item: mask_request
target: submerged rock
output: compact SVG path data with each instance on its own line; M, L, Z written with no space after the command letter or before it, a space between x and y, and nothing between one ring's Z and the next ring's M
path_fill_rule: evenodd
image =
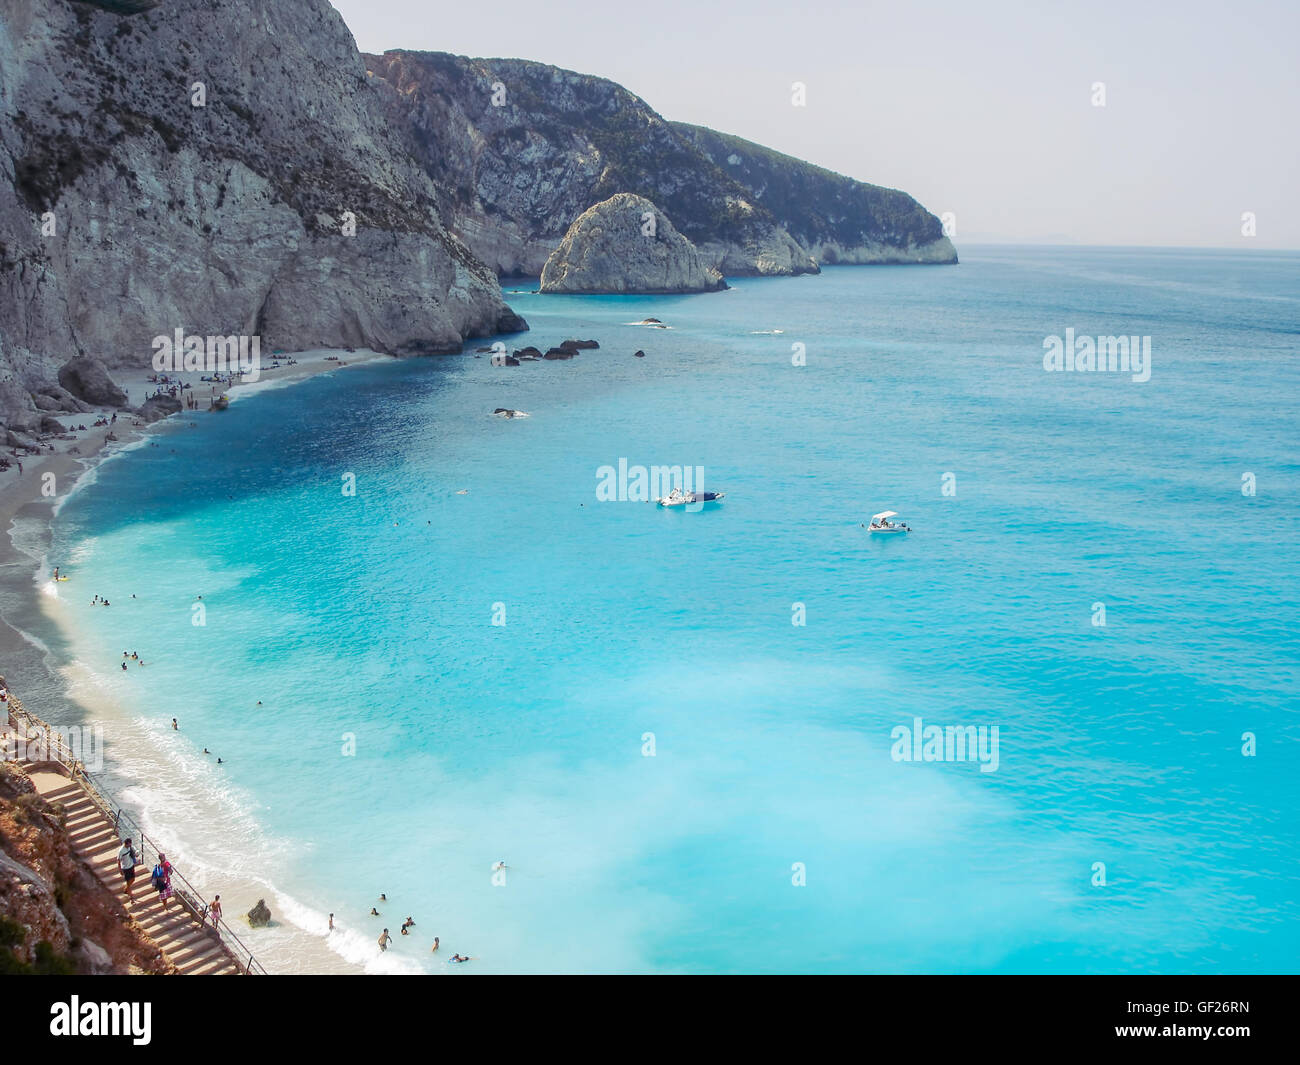
M634 353L634 357L639 358L644 358L645 354L644 350L638 350Z
M549 349L542 357L546 360L553 361L567 360L575 357L576 352L570 348L558 347Z
M566 339L560 343L559 347L575 350L584 350L599 349L600 345L596 340L582 340Z
M718 291L727 287L720 273L705 264L693 242L678 232L666 215L645 197L621 192L589 208L573 222L557 250L548 259L542 271L540 291L544 293L685 293Z
M267 906L264 899L259 899L257 904L248 912L247 917L250 924L253 928L265 927L271 922L271 912Z

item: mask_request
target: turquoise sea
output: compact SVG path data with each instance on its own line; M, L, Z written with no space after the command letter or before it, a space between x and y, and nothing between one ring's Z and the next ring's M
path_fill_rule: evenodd
M729 292L691 297L556 297L506 290L533 330L510 347L592 337L602 345L571 360L500 367L470 355L373 364L238 397L226 414L183 419L104 467L62 507L50 560L74 571L61 590L80 660L125 716L107 729L110 774L163 837L182 839L217 892L225 872L262 878L306 938L334 911L347 964L436 972L1294 972L1300 941L1300 635L1300 254L978 247L955 267L836 267L815 278L735 280ZM596 497L601 466L698 466L725 501L694 514ZM1152 375L1045 372L1043 340L1064 333L1151 337ZM969 761L895 761L893 729L928 724L999 728L996 772ZM860 523L895 509L915 532L871 538ZM374 937L410 914L418 926L379 962ZM287 940L265 962L283 972L305 964ZM144 734L161 756L141 763L127 738ZM121 671L122 649L137 650L148 666ZM528 411L528 419L493 418L497 406Z

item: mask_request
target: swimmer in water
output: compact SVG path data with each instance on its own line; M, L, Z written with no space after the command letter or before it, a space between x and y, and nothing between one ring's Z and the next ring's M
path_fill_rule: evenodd
M370 914L372 916L380 916L380 915L376 908L372 907Z
M506 864L504 860L500 860L492 866L492 871L498 871L502 870L506 868Z
M456 953L449 961L460 963L469 961L471 958L467 956L463 956Z
M206 755L209 755L210 753L209 749L205 747L202 752Z
M435 953L438 951L440 943L440 937L435 937L433 944L431 948L431 953Z
M379 897L380 902L381 901L387 901L385 893L381 893Z
M224 764L222 759L218 756L217 763L215 763L219 765Z
M178 723L176 718L174 717L171 722L173 730L178 730Z

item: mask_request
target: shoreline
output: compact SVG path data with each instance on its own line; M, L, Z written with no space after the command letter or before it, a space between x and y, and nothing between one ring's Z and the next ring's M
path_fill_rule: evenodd
M119 410L116 424L67 432L49 440L56 450L22 458L21 476L13 459L11 468L0 472L0 646L0 670L15 693L44 720L54 722L112 722L117 738L105 748L104 770L114 779L137 820L158 836L199 883L209 882L231 902L251 894L249 905L264 895L276 910L277 946L285 947L285 940L318 940L313 928L317 914L267 881L242 875L233 876L177 845L182 832L137 795L132 780L141 763L150 762L148 730L140 725L147 708L99 695L84 679L91 671L75 654L71 627L57 597L45 594L54 522L63 504L81 487L91 482L103 463L146 445L157 429L177 419L220 413L199 408L143 425ZM262 370L257 382L242 382L220 388L234 402L247 395L288 386L334 370L372 364L392 357L374 352L320 349L292 354L293 364ZM321 941L311 972L358 972L363 967ZM156 385L148 380L151 370L115 374L114 378L136 407ZM201 402L209 385L196 373L169 374L169 378L193 385L186 392ZM113 416L111 407L93 413L58 417L75 425ZM229 916L242 921L243 904L234 905ZM132 753L125 758L114 755L114 747ZM213 816L229 816L229 811L210 811Z

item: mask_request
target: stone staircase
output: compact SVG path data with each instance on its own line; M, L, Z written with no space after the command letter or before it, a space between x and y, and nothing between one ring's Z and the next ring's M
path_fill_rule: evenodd
M195 913L175 894L165 910L149 880L149 867L139 865L134 885L133 900L126 909L167 959L183 975L236 975L240 969L211 926L203 924ZM124 887L117 864L117 855L121 845L115 826L80 784L57 773L36 771L29 774L41 796L49 802L60 804L65 809L67 830L74 850L108 888L121 898Z

